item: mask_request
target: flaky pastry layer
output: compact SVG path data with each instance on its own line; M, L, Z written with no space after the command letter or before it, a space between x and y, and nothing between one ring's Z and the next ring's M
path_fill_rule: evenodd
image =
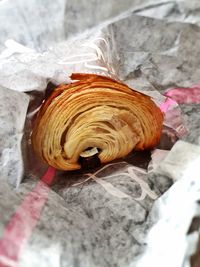
M77 81L67 85L60 85L42 105L38 114L32 134L32 142L34 149L41 159L57 169L64 170L76 170L82 168L78 162L81 153L89 147L96 147L100 151L98 156L102 164L125 156L133 150L141 150L153 148L159 141L162 129L163 118L163 114L150 97L136 91L122 83L106 77L90 74L72 74L71 79Z

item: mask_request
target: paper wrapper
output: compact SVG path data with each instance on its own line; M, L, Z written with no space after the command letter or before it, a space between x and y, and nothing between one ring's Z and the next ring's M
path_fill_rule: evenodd
M77 266L143 266L148 261L149 265L156 266L157 254L157 242L151 239L151 231L155 231L157 236L160 229L157 225L157 221L172 221L171 226L166 231L171 238L166 240L165 244L168 249L176 236L172 234L180 217L174 216L170 198L184 194L190 178L182 178L181 170L184 174L190 163L190 145L179 141L170 152L174 143L181 138L188 139L198 134L198 126L186 136L185 117L177 103L159 93L173 86L189 86L193 83L198 83L199 45L193 46L193 54L190 53L193 41L198 39L200 32L198 26L139 16L130 12L141 13L149 10L149 16L162 9L163 16L169 12L169 19L173 20L172 4L178 5L178 3L167 3L159 4L155 1L135 3L130 10L114 18L109 18L119 14L117 7L114 13L103 13L97 22L101 22L105 17L110 19L94 29L89 30L66 41L65 31L61 29L61 25L71 25L67 34L76 34L75 22L68 17L70 10L77 19L75 10L66 8L65 15L59 13L63 9L64 1L52 4L47 1L48 15L41 17L43 3L36 8L42 21L41 28L36 15L35 22L27 24L27 18L34 19L31 15L37 1L31 1L28 6L24 1L2 2L3 12L8 15L7 23L1 24L2 29L9 33L2 37L2 42L11 37L20 43L10 40L5 43L6 47L0 56L0 95L2 99L0 109L1 144L0 149L1 182L0 195L1 199L0 206L1 215L0 234L0 263L5 266ZM70 82L69 75L73 72L96 73L124 81L132 87L151 96L165 114L165 124L161 141L157 149L151 152L133 153L126 158L103 166L89 172L58 172L42 164L33 153L30 140L33 119L42 101L53 85ZM186 242L186 231L196 211L192 206L186 217L182 216L183 230L178 233ZM14 33L10 29L12 22L9 11L14 6L19 8L14 9L19 20ZM183 262L188 257L187 249L182 249L173 264ZM19 25L26 26L31 32L20 36L16 35ZM172 212L169 218L163 217L165 208ZM45 20L52 25L51 32L47 31ZM180 164L183 154L187 160L184 166ZM95 15L91 12L87 19L93 21ZM79 29L86 27L79 18ZM196 199L191 198L190 203L195 206ZM18 15L18 10L25 15L21 21L22 15ZM181 208L181 198L176 207ZM194 146L195 153L198 154L198 148ZM180 180L167 191L174 182ZM149 231L155 223L154 230ZM50 17L51 11L55 19ZM124 5L129 6L128 0ZM164 248L160 240L160 247ZM169 256L173 251L169 249ZM173 169L174 173L169 172Z

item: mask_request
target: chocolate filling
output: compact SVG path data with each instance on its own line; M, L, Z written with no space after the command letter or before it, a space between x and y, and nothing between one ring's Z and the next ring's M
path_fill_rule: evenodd
M81 157L80 155L78 162L81 166L81 169L86 170L93 169L101 166L101 162L98 156L98 153L92 156L86 157ZM85 150L91 150L92 148L93 147L89 147ZM99 152L100 152L99 148L98 151Z

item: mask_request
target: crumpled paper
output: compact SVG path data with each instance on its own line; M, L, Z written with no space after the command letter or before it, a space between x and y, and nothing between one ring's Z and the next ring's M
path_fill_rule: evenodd
M198 24L200 23L199 8L199 0L172 0L118 0L117 4L114 0L106 1L107 0L98 1L90 1L90 2L74 0L59 0L54 3L50 0L41 1L39 0L29 0L29 3L22 0L11 1L9 0L2 0L0 3L0 14L1 36L0 51L4 50L4 42L11 38L22 44L27 46L40 52L57 43L80 33L88 29L96 26L102 23L107 24L111 21L117 21L124 17L133 13L139 15L172 21L178 21Z
M27 163L27 176L30 176L30 173L37 176L41 176L42 172L33 170L38 169L43 171L44 168L35 156L30 143L30 138L34 117L40 105L48 91L47 84L51 81L55 86L61 83L67 83L71 82L69 77L72 73L76 72L93 73L118 79L122 66L120 62L120 58L119 51L117 36L113 35L115 31L111 25L98 30L89 32L66 42L59 43L44 53L38 53L10 40L6 42L7 48L1 55L1 59L0 66L1 70L0 75L0 85L20 92L25 92L29 94L31 99L27 116L25 131L28 152L26 153ZM148 95L150 95L165 114L165 119L164 124L168 129L169 134L176 135L180 138L186 134L186 130L184 126L184 122L182 118L181 111L176 102L166 98L156 91L153 86L147 89L145 86L143 89L138 85L139 90ZM14 176L11 184L18 185L24 176ZM166 150L166 137L161 138L161 148ZM117 34L124 30L122 25L122 29L117 29ZM127 41L124 37L124 45ZM137 89L137 82L135 78L136 87ZM177 139L173 140L175 144Z
M178 8L183 6L181 2L135 1L131 9L129 1L125 1L124 13L119 15L120 5L111 13L111 3L106 2L98 6L109 10L94 22L95 12L90 16L84 11L88 18L83 16L83 25L80 19L77 25L68 14L77 20L77 12L74 6L81 3L74 1L71 8L63 8L64 0L51 5L46 3L37 6L39 20L32 16L32 8L38 1L33 1L27 5L23 0L12 3L0 3L7 18L8 23L2 23L2 28L6 28L2 41L12 38L20 43L9 40L1 46L3 50L0 59L0 87L14 90L8 97L11 103L15 93L26 105L18 103L17 110L8 105L14 115L14 124L20 117L17 132L21 133L29 100L30 102L24 136L26 140L24 149L25 179L21 184L22 174L8 177L6 165L1 191L1 214L5 214L1 221L0 233L2 238L0 242L0 260L5 264L24 266L67 266L134 266L148 255L147 233L156 220L162 217L154 215L161 205L157 204L149 217L149 213L155 200L165 192L175 180L161 168L161 172L154 170L158 166L159 171L159 160L165 163L173 151L167 152L162 150L166 143L166 136L158 149L151 153L134 154L122 161L115 162L88 173L67 173L57 172L51 187L37 181L44 173L46 166L41 166L32 153L29 138L32 120L44 96L46 87L49 82L56 84L69 81L68 75L74 71L94 72L120 79L137 89L153 96L158 104L163 104L164 111L168 114L166 128L172 141L167 150L185 133L180 107L155 93L156 89L162 92L171 86L189 86L193 83L198 83L199 45L192 46L194 54L190 54L192 42L198 38L199 30L197 26L169 21L182 20ZM19 36L17 28L13 33L9 26L13 25L10 13L13 4L20 22L16 27L23 27L24 35ZM109 19L94 29L65 41L66 37L86 28L96 25L105 19ZM13 237L17 238L17 232L21 233L22 243L9 237L8 225L10 220L14 224L11 228ZM151 16L157 15L168 20L159 20L136 15L131 12ZM8 179L16 185L21 185L13 191L4 181ZM17 241L15 246L20 248L19 255L12 255L13 242ZM45 20L50 22L50 18L53 23L51 31L47 31ZM179 156L174 163L179 171ZM21 155L16 153L17 149L13 148L20 163ZM16 114L16 110L23 111L21 117ZM193 215L191 212L188 216L188 224ZM49 13L42 17L47 7ZM2 135L8 137L3 127ZM20 225L16 217L25 223ZM186 156L189 150L183 147ZM56 17L49 16L53 11ZM33 162L39 168L34 169ZM179 258L184 256L183 250ZM152 253L152 263L155 258ZM8 121L12 120L9 114ZM17 142L21 142L20 137Z
M151 229L148 235L146 252L136 265L141 267L146 266L149 264L156 267L161 266L165 267L170 266L175 267L190 266L191 262L190 260L192 255L195 254L198 240L199 231L199 227L195 230L192 231L192 235L189 235L192 222L191 218L195 217L199 217L200 212L199 205L199 193L200 187L199 174L200 152L200 147L198 146L181 141L178 141L156 170L160 174L160 178L164 175L174 180L178 180L165 194L154 203L154 206L150 213L149 218L155 221L154 225ZM197 259L195 265L192 266L198 266L198 263Z
M23 136L23 132L29 101L29 97L26 95L6 88L0 87L0 122L0 146L1 148L0 159L1 179L7 179L11 183L14 177L21 177L24 173L23 152L23 148L21 145ZM19 186L19 183L15 184Z

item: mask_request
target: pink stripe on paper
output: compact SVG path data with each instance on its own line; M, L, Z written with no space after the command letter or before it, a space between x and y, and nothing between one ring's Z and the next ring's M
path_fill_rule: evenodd
M164 95L171 98L177 102L177 103L182 104L199 104L200 102L200 85L196 85L190 88L172 88L167 90Z
M23 201L15 213L10 220L6 228L5 229L4 234L0 242L0 267L17 266L20 253L22 249L27 242L31 235L33 230L35 227L40 217L41 212L47 200L50 189L49 185L51 185L53 181L55 174L55 168L49 167L46 173L36 185L34 189L29 193L25 197Z
M168 111L171 106L177 105L177 103L173 100L169 98L166 98L165 102L163 102L160 106L161 111L165 113Z

